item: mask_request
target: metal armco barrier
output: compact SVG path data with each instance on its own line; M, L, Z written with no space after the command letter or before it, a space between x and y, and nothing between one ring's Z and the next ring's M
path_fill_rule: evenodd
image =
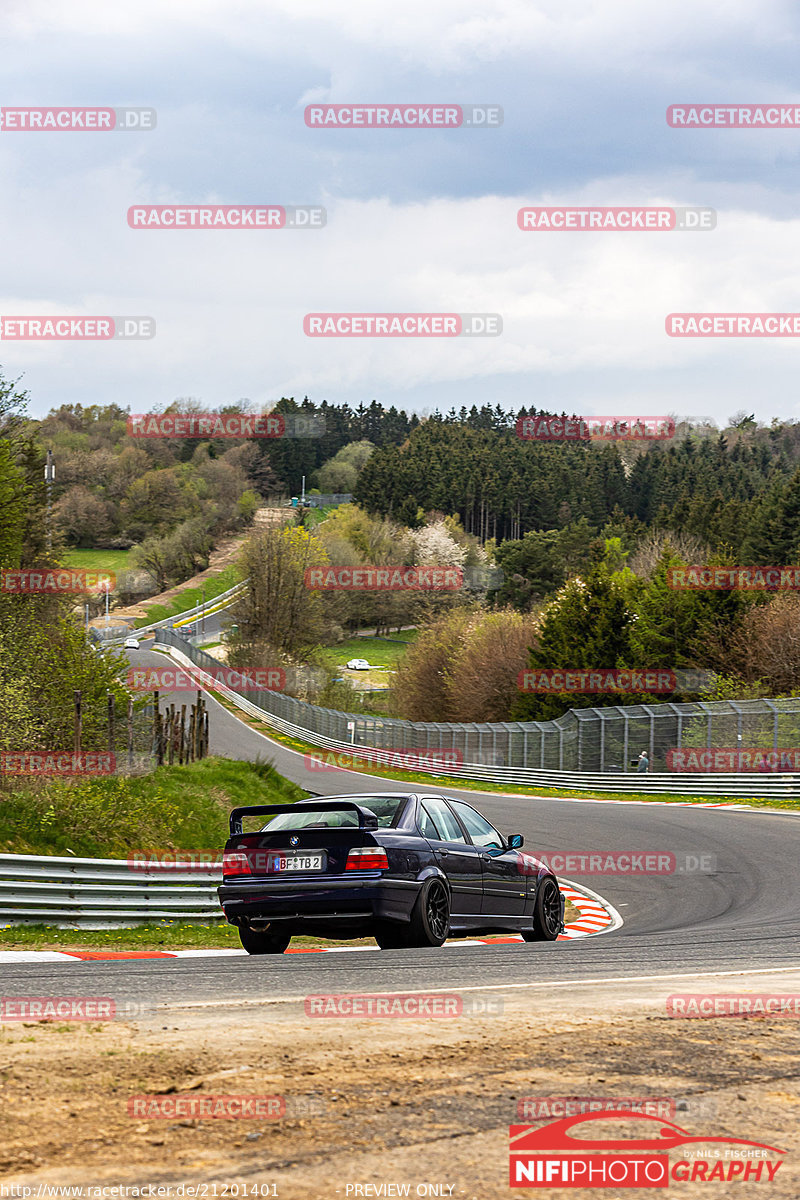
M138 924L162 920L203 921L222 917L215 886L221 881L221 863L201 870L136 870L125 860L0 854L0 924L38 923L76 927L97 927Z
M689 795L709 797L790 799L800 795L800 776L792 774L692 773L657 771L650 773L531 768L497 762L468 761L469 735L483 731L490 754L498 757L498 736L525 731L526 723L473 725L436 725L368 717L325 709L276 692L254 691L247 697L215 679L212 687L231 700L244 712L263 720L277 731L327 750L356 755L361 751L376 765L383 755L387 766L402 769L402 755L419 757L410 770L505 785L569 790ZM157 641L170 647L170 655L205 686L204 671L218 671L220 663L168 630L157 634ZM460 740L466 747L461 765L426 766L424 753L435 754L444 749L460 749ZM558 721L527 723L529 730L541 734L544 747L544 725L562 737L560 755L564 759L565 717ZM319 729L326 724L344 731L352 721L351 741L328 736ZM668 705L664 708L713 709L716 705ZM320 769L320 791L324 791L325 770ZM573 735L570 741L573 752L580 741ZM581 716L603 710L579 710Z

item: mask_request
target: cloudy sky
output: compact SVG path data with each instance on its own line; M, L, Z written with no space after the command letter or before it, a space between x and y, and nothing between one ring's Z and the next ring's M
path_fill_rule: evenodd
M2 0L3 106L145 106L157 109L158 126L151 132L0 132L0 231L3 247L0 313L7 315L150 315L158 328L152 341L98 343L3 341L0 367L30 390L35 416L60 403L118 403L139 412L191 395L209 409L243 398L268 407L282 395L355 403L375 399L419 412L487 402L513 408L526 404L591 414L677 414L722 422L738 409L800 419L796 380L800 339L667 338L664 318L672 311L800 311L799 129L671 129L664 115L670 103L798 102L798 12L788 0L644 3L639 0L435 0L407 0L402 6L359 0ZM716 209L714 232L522 233L515 217L523 205L698 205ZM451 339L312 339L303 334L303 316L316 312L493 312L503 315L502 337ZM138 230L126 224L131 204L322 204L328 224L321 230ZM494 104L504 109L503 125L492 129L309 129L303 111L310 102Z

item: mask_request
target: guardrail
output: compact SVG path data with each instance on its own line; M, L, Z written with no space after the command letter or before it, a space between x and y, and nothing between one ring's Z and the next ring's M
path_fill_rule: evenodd
M0 924L42 924L97 928L146 923L166 919L205 922L222 917L215 886L221 881L221 863L198 870L140 869L129 864L127 860L0 854Z
M144 626L125 628L124 631L111 636L105 636L103 629L95 629L91 631L98 635L100 640L108 645L132 636L140 637L163 628L171 628L190 621L193 617L208 616L229 606L243 588L247 581L240 581L228 590L195 607Z
M208 686L225 696L244 712L260 719L281 733L324 749L367 759L369 764L435 775L515 786L568 790L652 794L671 794L709 797L790 799L800 797L800 776L792 774L773 775L732 773L705 774L684 772L622 773L527 768L465 761L442 768L441 758L436 762L436 749L420 747L377 747L328 737L309 727L287 720L204 672L202 663L215 671L219 666L216 660L184 642L170 631L166 631L163 643L170 646L170 653L196 680L199 686ZM257 693L256 697L264 695L291 703L293 713L300 715L317 707L276 693ZM376 721L351 714L331 713L335 716L349 718L353 724L353 738L360 720L364 730L376 725ZM324 777L324 764L320 764L320 783ZM415 755L414 765L402 765Z

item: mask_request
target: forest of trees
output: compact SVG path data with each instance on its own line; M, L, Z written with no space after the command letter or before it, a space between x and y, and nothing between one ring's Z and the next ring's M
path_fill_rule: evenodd
M323 427L321 436L272 439L132 439L125 411L117 406L63 406L37 422L26 417L26 395L0 379L0 566L30 566L52 561L69 545L134 549L161 586L198 569L221 534L247 528L258 505L297 493L304 475L307 488L354 492L355 502L319 521L299 510L296 531L250 538L242 566L256 581L241 607L237 660L253 652L298 657L360 625L422 624L432 633L398 680L397 709L420 715L425 709L519 718L552 716L578 704L634 702L636 698L518 695L513 684L515 667L702 668L715 672L714 695L779 695L800 689L800 599L793 595L675 592L665 583L670 566L693 563L787 565L800 562L800 425L776 420L762 428L752 418L732 419L727 429L678 422L674 437L660 442L531 442L516 436L519 417L543 414L530 406L513 413L488 405L420 418L375 402L357 407L281 399L275 410L315 418ZM315 599L302 588L289 605L282 589L301 550L333 564L450 562L494 565L503 582L493 591L439 599L368 595ZM50 549L46 502L42 473L45 449L53 449L57 467ZM47 611L63 645L69 621L66 607ZM164 411L201 412L197 402L183 399ZM430 683L434 661L447 665L437 691ZM461 686L483 669L492 686ZM253 410L244 402L221 409L228 414Z

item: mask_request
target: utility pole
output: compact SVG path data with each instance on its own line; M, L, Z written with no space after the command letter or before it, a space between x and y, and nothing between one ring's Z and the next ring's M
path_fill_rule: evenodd
M301 501L301 505L304 505L305 501L305 477L303 474L302 479Z
M44 469L44 479L46 484L47 500L47 515L46 546L49 553L52 549L52 486L55 479L55 467L53 459L53 451L49 449L46 456L46 463Z

